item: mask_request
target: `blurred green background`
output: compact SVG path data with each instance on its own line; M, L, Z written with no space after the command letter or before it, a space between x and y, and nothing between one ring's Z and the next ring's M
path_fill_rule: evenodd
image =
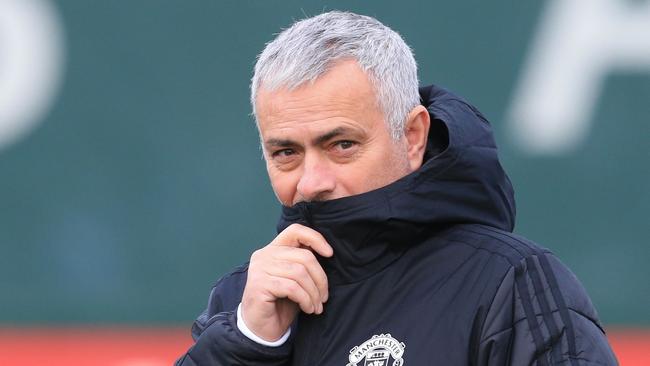
M550 154L533 153L516 142L507 117L534 41L551 1L303 1L129 1L41 0L62 30L61 78L46 109L30 132L0 147L0 324L188 324L204 307L212 282L273 238L280 208L269 186L248 101L248 88L255 57L275 34L296 20L328 10L349 10L376 17L400 33L415 51L422 84L436 83L463 95L485 113L494 124L503 162L516 188L518 207L516 231L553 250L582 279L605 324L650 325L650 189L650 67L607 72L590 117L587 137L568 150ZM0 24L0 54L9 31ZM6 71L0 55L0 85Z

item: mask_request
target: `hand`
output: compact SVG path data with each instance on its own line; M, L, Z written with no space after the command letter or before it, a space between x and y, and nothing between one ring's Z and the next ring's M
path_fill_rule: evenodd
M251 257L248 270L248 275L242 298L242 317L248 328L258 337L272 342L282 337L286 332L300 310L309 314L320 314L323 310L323 304L328 298L328 282L324 271L318 262L314 253L327 257L333 256L333 250L320 233L303 225L293 224L284 230L267 246L254 252Z

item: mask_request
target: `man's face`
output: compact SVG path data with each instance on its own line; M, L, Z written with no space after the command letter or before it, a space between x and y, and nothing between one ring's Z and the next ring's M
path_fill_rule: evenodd
M394 142L391 136L370 81L355 61L342 61L311 84L307 84L291 91L281 89L270 92L261 87L257 94L256 109L267 168L272 186L282 204L289 206L301 201L316 201L333 199L363 193L389 184L412 171L407 155L407 144L406 137Z

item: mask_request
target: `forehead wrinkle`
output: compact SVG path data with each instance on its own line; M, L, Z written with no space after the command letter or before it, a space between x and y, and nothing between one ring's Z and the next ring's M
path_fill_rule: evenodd
M291 141L297 143L290 138L285 137L293 135L292 131L301 130L311 131L310 135L315 137L308 139L311 142L318 140L322 142L325 136L329 136L329 139L341 134L360 130L359 132L367 130L366 127L357 123L349 118L341 116L318 119L313 119L301 121L289 120L284 120L270 123L273 124L264 130L267 138L263 141L272 141L276 142L283 141Z
M258 101L262 101L269 114L275 114L279 111L291 111L296 110L308 112L342 110L352 111L365 108L368 101L367 93L362 92L359 88L351 85L342 87L340 86L336 89L330 86L313 88L310 84L306 86L293 90L282 89L274 91L264 91L259 97Z
M378 109L373 87L366 76L362 71L350 70L350 64L336 72L324 75L313 83L308 83L295 89L282 88L270 90L263 87L259 90L257 98L258 106L258 126L267 131L283 128L299 128L315 122L328 122L328 120L353 122L352 124L368 125L373 120L384 120L383 112Z
M263 120L264 130L268 131L279 130L286 128L298 128L307 127L311 125L323 123L327 125L333 126L341 124L350 124L354 125L359 123L364 124L365 117L362 113L342 110L333 104L331 108L306 108L301 106L300 108L286 108L276 113L270 113L264 116Z
M307 98L294 98L291 100L284 100L280 103L274 103L270 106L268 116L272 119L283 118L293 119L297 116L299 120L304 115L314 118L322 118L323 114L327 118L338 117L342 117L346 115L355 115L358 113L359 105L349 101L345 98L325 98L314 96Z
M321 144L330 140L336 137L347 134L354 133L354 130L348 127L344 126L338 126L331 130L320 135L316 137L312 140L312 144L317 145Z

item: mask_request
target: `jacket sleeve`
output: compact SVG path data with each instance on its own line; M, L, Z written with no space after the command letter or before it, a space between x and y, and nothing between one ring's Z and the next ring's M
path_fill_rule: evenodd
M195 342L188 352L177 360L175 366L228 366L235 365L268 366L281 366L288 365L291 355L293 341L291 337L280 347L270 347L261 345L247 338L237 327L236 309L241 300L246 278L246 265L219 280L212 290L209 299L207 309L197 318L192 327L192 336Z
M572 273L550 253L536 253L514 264L504 278L487 312L482 330L478 350L477 365L573 365L618 365L617 361L591 302L583 287Z

